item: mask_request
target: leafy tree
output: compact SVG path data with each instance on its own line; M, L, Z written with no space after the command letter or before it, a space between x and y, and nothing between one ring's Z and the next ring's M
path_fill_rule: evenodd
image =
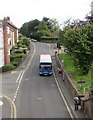
M39 26L38 29L38 31L42 33L42 36L50 36L51 34L51 33L44 21L42 21Z
M81 74L84 75L88 73L91 68L91 65L93 61L92 57L93 59L93 25L89 24L85 25L87 26L76 28L78 29L70 29L66 31L64 37L65 41L65 45L68 49L68 50L70 53L71 54L74 56L74 63L79 70L80 71L81 69Z
M29 36L28 31L28 22L24 23L20 29L20 33L21 33L26 36L28 37Z
M52 19L45 17L44 17L42 21L46 21L45 22L50 31L53 32L59 30L59 25L57 20L56 19Z
M23 24L24 25L20 28L20 32L27 37L29 37L31 34L32 33L37 31L38 29L38 25L39 27L40 21L36 19L31 21L30 21Z

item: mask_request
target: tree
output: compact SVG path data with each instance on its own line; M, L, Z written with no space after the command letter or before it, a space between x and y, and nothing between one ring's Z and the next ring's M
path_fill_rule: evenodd
M87 26L76 28L78 29L70 29L65 32L64 38L65 42L65 46L66 46L70 54L72 54L74 57L74 63L77 68L78 68L81 73L81 75L84 75L88 73L91 68L91 65L93 61L92 57L93 59L93 25L89 24L85 25Z
M39 27L40 21L36 19L31 21L30 21L23 24L24 25L20 28L20 32L24 35L28 37L30 37L31 33L36 32L38 29L38 25Z
M20 29L20 33L21 33L26 36L28 37L29 36L28 31L28 22L24 23Z
M44 21L42 21L39 26L38 28L38 32L41 32L42 34L42 36L51 36L51 32L48 28Z
M59 25L57 20L56 19L52 19L45 17L44 17L42 21L44 21L46 24L49 30L52 32L59 30Z

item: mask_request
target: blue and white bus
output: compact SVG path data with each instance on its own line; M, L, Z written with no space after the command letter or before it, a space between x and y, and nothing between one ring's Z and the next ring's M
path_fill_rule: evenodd
M39 74L42 75L51 75L52 73L52 60L50 55L48 54L41 54L40 57L39 70Z

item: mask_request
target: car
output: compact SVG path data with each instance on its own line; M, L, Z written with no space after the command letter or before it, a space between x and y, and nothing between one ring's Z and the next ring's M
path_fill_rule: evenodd
M38 41L35 39L31 39L31 41L36 42Z

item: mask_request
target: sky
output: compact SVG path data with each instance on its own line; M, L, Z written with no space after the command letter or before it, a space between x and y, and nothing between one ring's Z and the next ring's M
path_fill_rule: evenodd
M51 19L57 19L60 25L64 22L69 19L73 19L73 20L77 19L84 20L85 16L91 11L91 3L93 0L1 0L0 3L0 19L4 19L3 18L8 16L10 17L10 21L17 27L19 28L26 22L28 22L35 19L41 20L44 18L42 17L47 17Z

